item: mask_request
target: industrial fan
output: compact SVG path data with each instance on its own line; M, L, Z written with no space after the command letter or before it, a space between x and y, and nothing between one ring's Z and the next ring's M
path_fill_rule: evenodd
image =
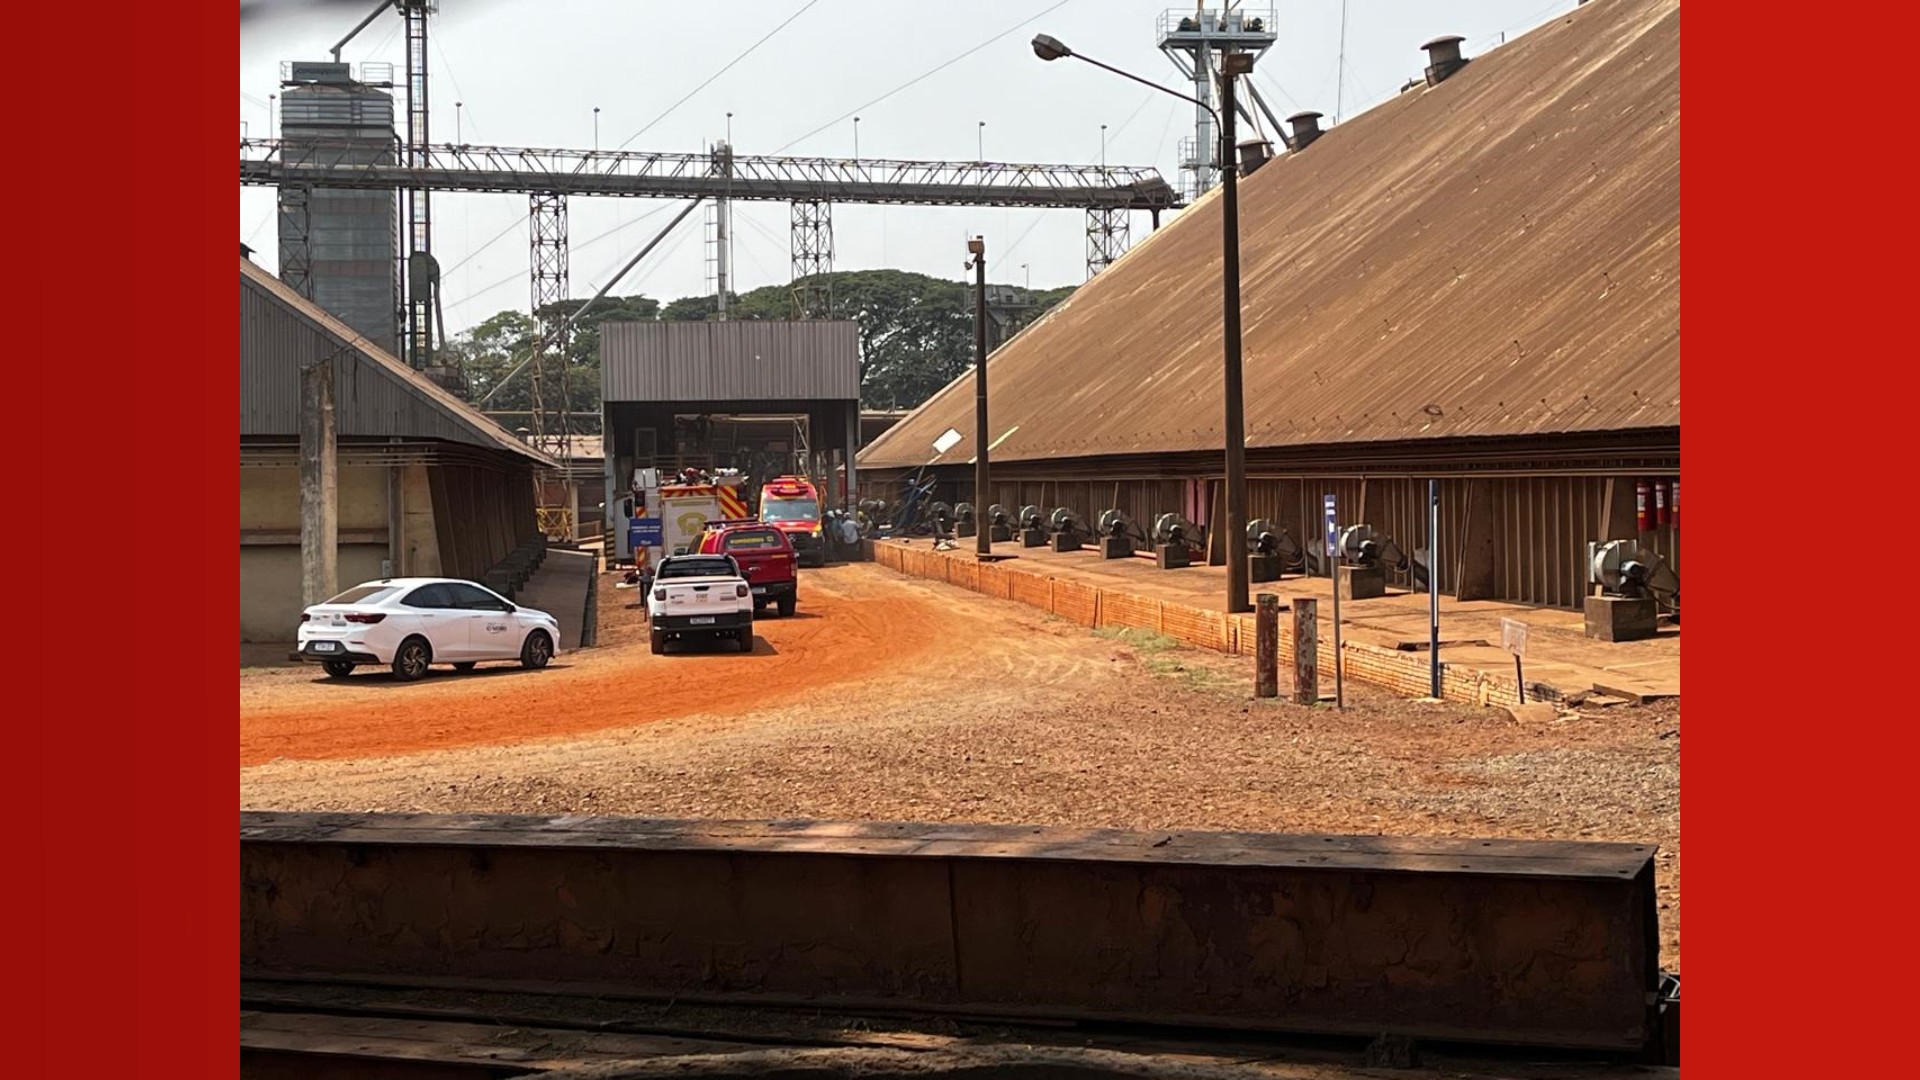
M1200 531L1194 524L1178 513L1163 513L1156 518L1152 532L1157 565L1163 570L1189 567L1192 560L1192 551L1200 545Z
M990 506L987 513L990 542L1005 542L1012 540L1012 525L1010 512L1004 505L996 503Z
M1042 512L1037 505L1028 504L1022 506L1017 513L1016 524L1021 532L1021 543L1023 547L1039 547L1047 544L1048 537Z
M1119 508L1112 508L1102 512L1098 521L1097 529L1100 541L1102 559L1118 559L1131 557L1135 549L1134 541L1135 531L1129 518Z
M1679 614L1679 576L1660 555L1628 539L1589 545L1588 566L1589 583L1598 587L1600 594L1586 598L1585 610L1587 635L1608 641L1635 640L1655 635L1660 611L1665 608L1676 622Z
M1052 548L1056 552L1074 551L1081 549L1088 532L1082 519L1071 509L1063 506L1055 508L1048 519Z
M953 509L956 536L963 538L976 536L977 524L975 509L971 502L960 502Z
M1250 522L1246 531L1249 566L1249 580L1256 583L1280 580L1286 571L1302 571L1305 567L1305 552L1288 531L1269 520L1262 518Z

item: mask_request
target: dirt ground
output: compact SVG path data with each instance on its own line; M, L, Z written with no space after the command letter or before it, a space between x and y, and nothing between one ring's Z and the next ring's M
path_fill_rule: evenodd
M1576 838L1657 843L1664 965L1679 968L1679 706L1607 707L1549 722L1517 724L1502 710L1410 701L1350 685L1346 711L1252 699L1250 660L1189 649L1149 635L1093 632L1022 606L859 564L805 572L799 618L761 620L751 655L702 648L652 657L631 594L602 579L600 648L563 656L545 672L445 673L408 685L374 673L335 683L306 668L241 672L241 804L249 809L620 814L722 818L825 818L1049 824L1135 828Z

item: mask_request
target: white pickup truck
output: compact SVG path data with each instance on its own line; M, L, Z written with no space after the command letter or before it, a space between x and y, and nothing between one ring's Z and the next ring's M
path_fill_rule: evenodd
M742 653L752 649L754 606L751 589L733 558L725 555L688 554L667 557L658 566L648 604L652 654L663 654L669 641L699 637L736 641Z

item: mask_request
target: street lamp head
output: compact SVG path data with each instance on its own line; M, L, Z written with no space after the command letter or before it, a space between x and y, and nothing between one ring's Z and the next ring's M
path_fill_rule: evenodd
M1035 36L1031 43L1036 56L1045 61L1049 61L1072 56L1071 50L1057 39L1047 35L1041 34Z
M985 247L983 237L975 237L967 240L967 249L970 254L976 256L983 255Z

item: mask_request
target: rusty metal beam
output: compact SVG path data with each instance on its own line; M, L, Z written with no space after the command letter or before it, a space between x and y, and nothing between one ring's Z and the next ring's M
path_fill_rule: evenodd
M262 977L436 982L647 998L847 1008L907 1008L1033 1018L1094 1019L1293 1032L1411 1037L1639 1052L1657 1040L1658 939L1651 845L820 822L698 822L596 818L248 813L242 816L242 971Z

